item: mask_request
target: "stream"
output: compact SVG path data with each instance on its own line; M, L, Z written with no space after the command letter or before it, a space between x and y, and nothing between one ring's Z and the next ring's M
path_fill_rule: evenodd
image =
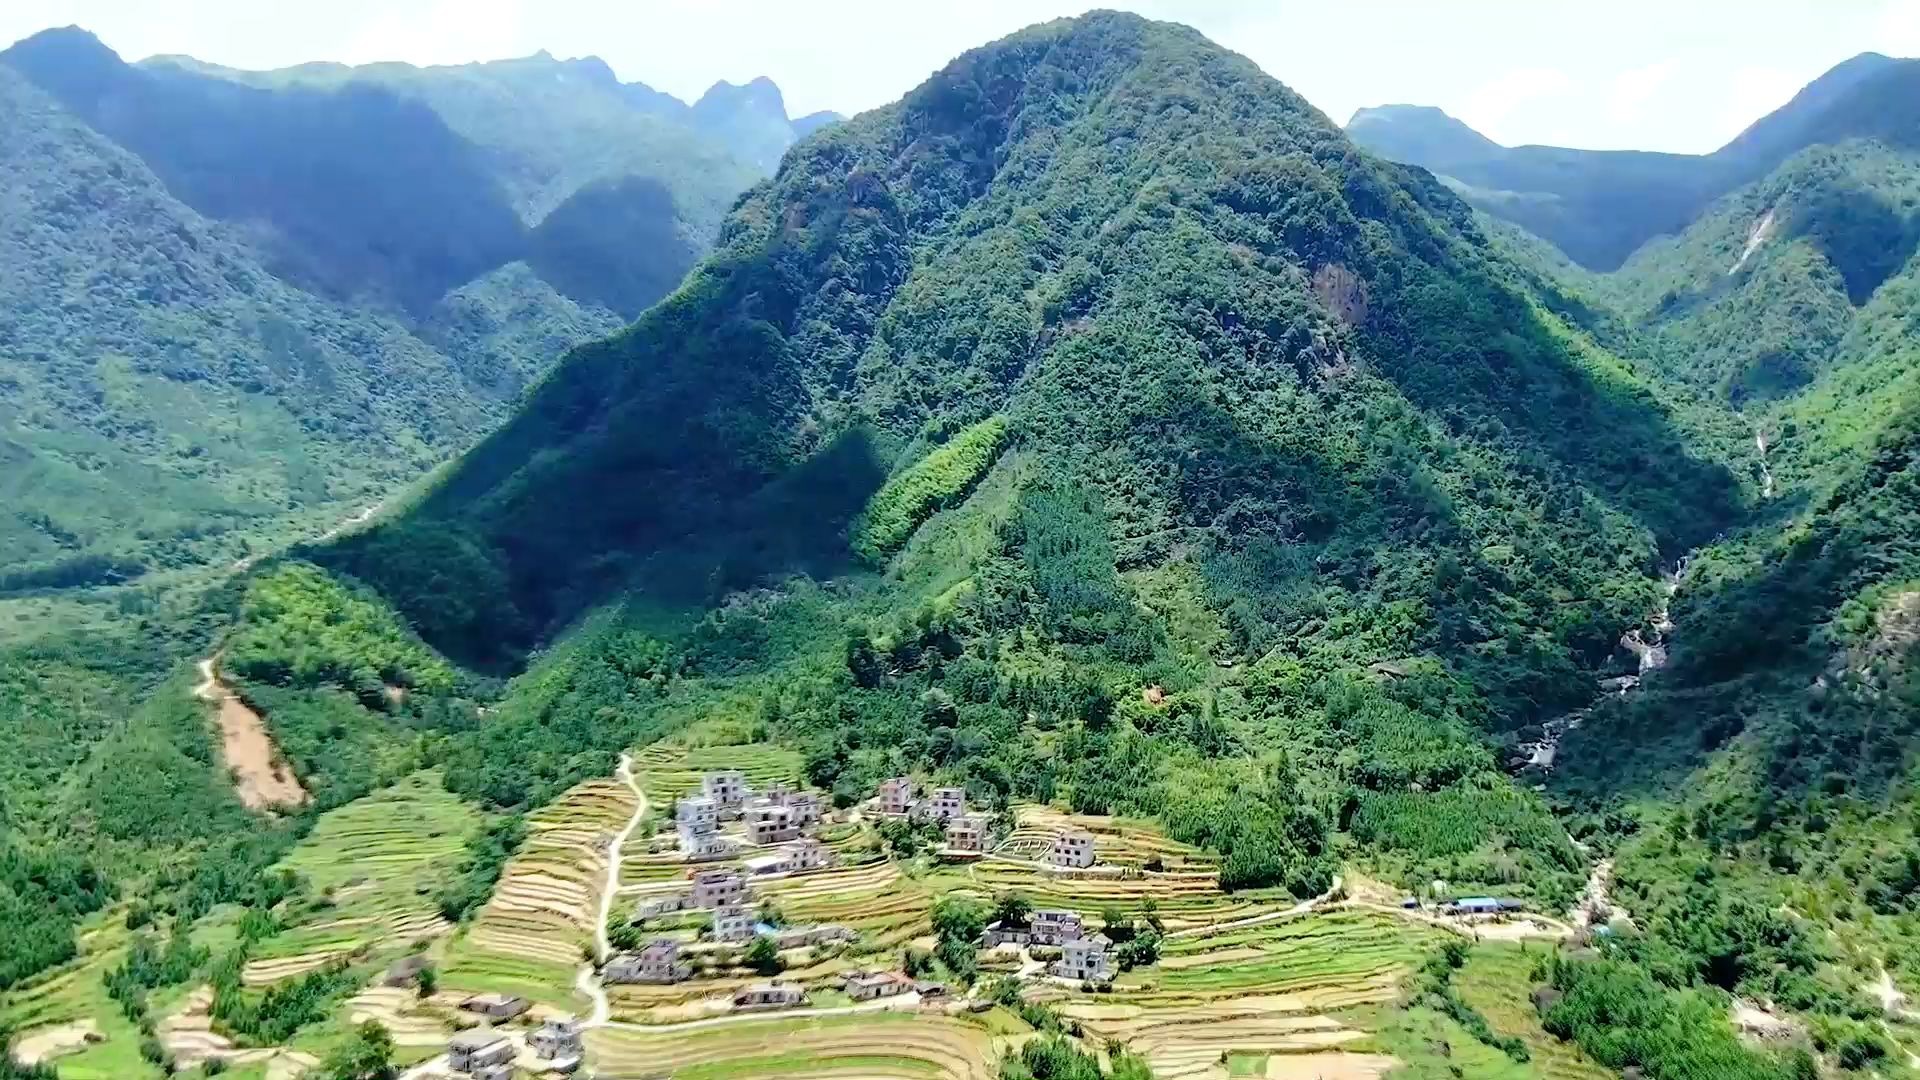
M1621 635L1617 645L1637 658L1635 673L1611 676L1598 680L1598 688L1604 696L1625 696L1637 690L1647 676L1665 665L1668 659L1668 644L1676 629L1671 617L1672 602L1686 574L1689 558L1683 556L1670 570L1662 573L1663 590L1658 605L1643 625L1630 628ZM1542 737L1537 741L1519 744L1515 762L1519 767L1551 772L1556 762L1560 745L1567 733L1580 727L1592 711L1592 705L1544 722Z

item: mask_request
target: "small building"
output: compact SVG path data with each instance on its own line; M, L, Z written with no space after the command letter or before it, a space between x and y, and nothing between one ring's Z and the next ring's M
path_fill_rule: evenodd
M985 830L979 819L971 816L963 816L950 821L947 825L945 835L947 849L954 852L965 853L980 853L984 852Z
M632 914L632 919L641 920L652 918L685 910L690 904L690 896L685 892L674 893L643 898L636 902Z
M1111 943L1104 935L1097 934L1091 937L1067 940L1062 944L1063 956L1053 964L1050 970L1056 976L1084 981L1103 982L1112 978L1112 969L1108 950Z
M966 814L965 789L958 787L944 787L935 790L926 806L927 816L941 823L949 822Z
M754 935L754 929L752 917L744 907L737 905L718 908L713 915L712 939L716 941L727 943L739 943L751 940Z
M799 927L769 928L764 931L773 939L778 949L787 949L852 940L856 935L850 928L837 924L819 924Z
M1081 939L1084 935L1083 920L1077 912L1060 909L1042 909L1032 912L1029 921L1031 943L1052 946L1062 945L1066 942Z
M688 966L681 961L678 942L667 938L658 938L637 952L620 954L609 961L603 973L604 980L609 983L670 984L684 980L690 973Z
M853 972L846 977L843 987L848 996L857 1002L901 995L915 989L913 980L902 974L894 972Z
M478 1014L493 1020L509 1020L528 1011L530 1004L525 998L497 993L470 996L461 1002L461 1010Z
M486 1066L475 1070L470 1074L470 1080L514 1080L514 1068L512 1063L500 1063Z
M717 833L680 834L680 850L684 858L690 862L712 861L729 857L737 852L738 846L735 841Z
M1094 865L1094 840L1092 834L1079 830L1067 830L1055 835L1047 861L1056 868L1085 868Z
M1023 946L1033 943L1032 931L1026 927L1007 926L996 920L985 928L983 942L988 949L1008 944Z
M879 787L877 797L879 812L884 815L907 815L914 807L913 790L913 783L910 777L901 776L882 781Z
M736 993L733 998L733 1008L738 1011L746 1011L785 1008L798 1006L804 1002L804 992L799 985L777 981L752 985Z
M394 961L386 970L382 980L384 985L391 988L411 987L417 984L421 973L431 965L430 959L424 954L413 954Z
M554 1063L548 1067L559 1071L572 1071L565 1068L563 1063L570 1059L577 1063L583 1052L583 1029L581 1024L573 1018L549 1020L528 1035L528 1046L536 1058Z
M713 798L689 795L680 799L675 806L675 818L676 830L683 833L703 834L715 831L718 826L718 806Z
M787 873L791 867L790 856L784 852L751 857L743 861L742 867L750 877Z
M1448 915L1490 915L1519 909L1519 904L1490 897L1465 897L1445 906L1443 910Z
M830 850L818 840L810 837L802 837L787 849L788 870L792 872L820 869L830 866L833 858Z
M757 802L748 807L745 813L746 826L749 838L753 843L764 845L792 840L800 836L800 828L794 821L790 808L783 805Z
M946 998L949 993L948 987L943 983L929 980L921 980L914 983L914 988L923 1000L937 998Z
M737 770L722 770L705 774L702 781L702 795L712 801L717 810L738 807L743 804L750 794L743 774Z
M690 896L693 907L709 910L740 904L746 898L746 888L738 873L728 869L701 870L694 875Z
M492 1028L483 1026L459 1032L448 1042L448 1065L456 1072L474 1073L488 1067L511 1063L515 1055L514 1045L508 1038Z
M818 823L823 815L819 796L809 792L800 792L787 797L783 803L791 813L793 824L798 827L805 828Z

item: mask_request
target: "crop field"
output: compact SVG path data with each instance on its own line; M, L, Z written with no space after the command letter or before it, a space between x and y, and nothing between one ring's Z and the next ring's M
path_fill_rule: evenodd
M1031 995L1051 1002L1097 1041L1118 1040L1146 1057L1162 1080L1225 1077L1223 1061L1326 1060L1326 1075L1342 1075L1334 1069L1362 1064L1339 1051L1369 1039L1371 1033L1342 1017L1345 1009L1393 1000L1406 976L1444 932L1380 913L1343 911L1299 916L1213 934L1168 940L1160 964L1120 975L1111 994L1091 994L1050 986Z
M1544 1030L1529 998L1534 984L1531 974L1535 961L1550 951L1551 943L1486 942L1473 949L1466 964L1453 977L1462 999L1485 1015L1496 1034L1519 1037L1528 1048L1534 1075L1549 1080L1606 1080L1614 1074L1591 1060L1572 1043L1564 1042Z
M661 743L647 748L636 756L634 770L649 800L663 808L668 802L699 788L703 773L736 768L742 772L748 784L757 790L773 780L792 785L799 782L802 760L797 752L771 744L761 743L692 747Z
M601 1078L639 1078L670 1074L677 1080L743 1080L773 1076L796 1080L992 1080L997 1075L995 1037L984 1020L927 1013L879 1011L850 1015L757 1019L651 1032L622 1027L597 1030L588 1035L589 1053Z
M605 881L607 844L632 815L636 805L633 793L619 780L608 778L583 782L528 819L528 834L520 850L507 864L493 895L467 931L450 943L440 983L449 989L508 992L564 1007L574 1002L573 976L593 938L600 893Z
M464 841L481 820L476 810L445 791L436 773L424 772L324 815L312 831L278 866L298 873L314 891L331 898L331 905L304 923L260 943L242 976L253 986L314 971L333 959L376 947L399 946L452 929L436 912L432 896L435 885L460 863Z

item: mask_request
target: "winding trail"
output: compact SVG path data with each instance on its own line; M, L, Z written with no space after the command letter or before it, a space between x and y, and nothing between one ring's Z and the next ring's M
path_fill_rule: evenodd
M615 775L635 794L636 805L632 816L611 842L608 853L607 872L600 899L595 926L595 957L583 963L576 978L575 986L592 1001L592 1009L583 1027L596 1028L610 1024L610 1005L604 986L597 973L597 967L607 960L612 950L608 929L612 908L619 890L624 858L624 847L648 811L649 803L633 772L631 754L622 752Z

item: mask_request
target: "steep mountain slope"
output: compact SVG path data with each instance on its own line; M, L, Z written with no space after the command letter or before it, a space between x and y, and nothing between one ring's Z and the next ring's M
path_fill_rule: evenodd
M1845 339L1883 285L1905 270L1920 242L1920 155L1875 142L1851 142L1805 151L1763 180L1715 204L1680 236L1647 244L1606 285L1628 317L1665 334L1672 343L1673 374L1714 391L1736 405L1749 400L1775 398L1804 386L1859 350Z
M1895 60L1869 52L1836 66L1782 107L1712 154L1702 156L1621 151L1589 151L1540 146L1500 147L1438 109L1401 105L1361 109L1347 123L1351 138L1384 157L1425 167L1448 179L1473 205L1548 238L1585 267L1611 271L1650 238L1683 230L1714 198L1764 177L1801 149L1856 138L1876 138L1907 147L1920 142L1920 114L1912 105L1920 96L1920 61Z
M1 64L0 104L8 136L0 150L0 341L7 343L0 367L1 547L8 590L111 581L157 566L189 564L234 547L236 536L262 536L398 485L471 442L502 414L514 387L435 352L396 323L308 295L268 274L235 236L175 200L141 161L107 141Z
M589 574L609 586L658 551L728 533L758 538L786 511L781 485L823 484L816 469L868 487L963 424L1006 411L1021 442L1059 461L1092 461L1123 562L1158 563L1171 551L1209 550L1229 564L1271 543L1302 564L1435 534L1499 594L1511 589L1480 552L1496 533L1653 556L1638 534L1671 546L1726 512L1724 480L1677 447L1654 402L1533 310L1485 256L1464 209L1442 191L1361 157L1301 101L1236 60L1159 57L1115 21L1095 20L1076 33L1038 32L964 59L900 104L821 133L732 216L717 256L629 333L576 355L508 427L463 462L418 513L467 530L513 584L500 609L542 623L578 610ZM817 567L844 548L843 523L862 497L856 489L779 532ZM1160 74L1191 62L1225 85L1172 123L1149 119L1169 91ZM1459 507L1463 489L1516 470L1542 486L1479 522ZM1585 649L1600 648L1632 613L1595 600L1592 582L1566 582L1569 594L1599 604ZM1558 501L1588 516L1578 543L1529 508ZM757 551L755 538L735 553L748 577L797 553ZM1241 631L1243 648L1271 648L1264 616ZM1059 93L1037 91L1037 69L1065 80ZM1702 499L1708 514L1682 514L1681 503Z

